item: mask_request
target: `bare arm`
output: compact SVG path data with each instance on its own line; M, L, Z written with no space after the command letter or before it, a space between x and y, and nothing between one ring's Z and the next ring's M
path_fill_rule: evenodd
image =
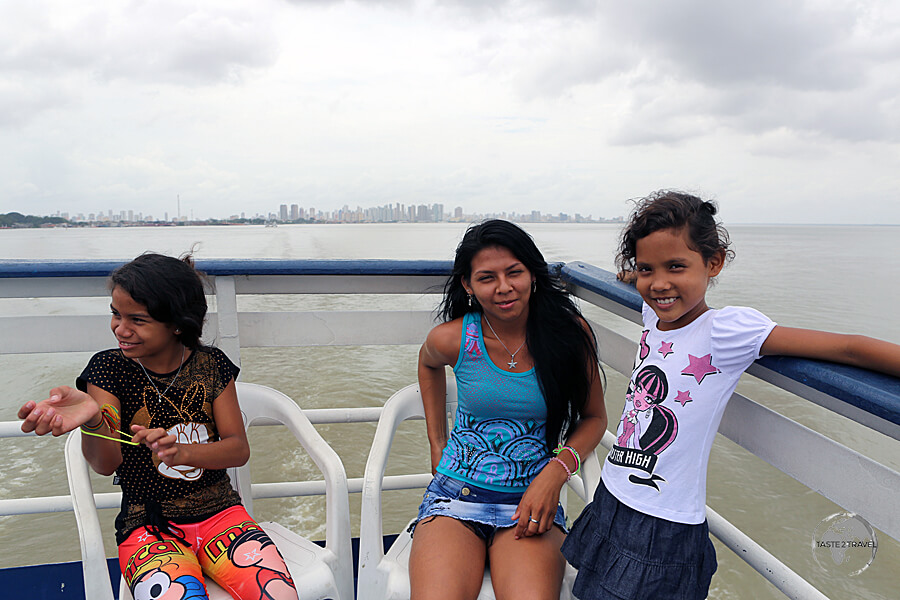
M458 357L459 342L461 334L461 319L439 325L431 330L419 352L418 371L418 382L423 401L430 451L432 472L435 472L448 438L446 411L446 379L445 366L455 364Z
M881 372L900 378L900 345L860 335L847 335L813 330L776 326L762 345L761 354L766 355L784 355L832 361Z
M244 465L249 458L250 451L239 407L234 379L213 402L213 416L220 439L215 442L198 444L194 443L178 443L176 436L160 428L148 429L138 425L131 426L134 432L133 441L144 444L153 450L164 463L170 466L182 465L210 469L221 469Z

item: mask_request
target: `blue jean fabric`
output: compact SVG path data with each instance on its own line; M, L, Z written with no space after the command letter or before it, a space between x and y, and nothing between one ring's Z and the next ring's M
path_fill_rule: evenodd
M454 518L463 522L481 538L490 542L496 530L516 526L519 521L511 519L524 492L500 492L479 487L438 473L427 488L420 506L416 522L411 529L419 522L437 516L445 516ZM559 504L553 522L564 532L568 532L565 523L565 512Z
M717 567L714 545L709 538L707 521L693 525L674 522L648 515L624 505L607 490L601 480L593 499L575 521L561 549L564 556L579 571L572 591L579 600L635 600L663 598L670 600L699 600L707 597L712 576Z

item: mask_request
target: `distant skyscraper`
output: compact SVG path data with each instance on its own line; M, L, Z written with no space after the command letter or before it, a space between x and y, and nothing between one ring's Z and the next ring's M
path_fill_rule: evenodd
M300 210L298 204L291 204L290 213L291 211L291 220L295 221L299 219L300 217Z
M280 207L280 220L283 221L287 221L288 219L288 206L285 204L281 204Z

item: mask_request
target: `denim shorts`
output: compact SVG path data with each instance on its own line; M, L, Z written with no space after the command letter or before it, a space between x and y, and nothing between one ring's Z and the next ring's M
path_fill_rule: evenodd
M482 539L490 543L497 530L517 525L518 521L511 518L525 492L500 492L479 487L438 473L427 488L420 506L416 522L410 527L410 531L414 530L416 524L437 516L447 516L461 521ZM553 523L566 533L565 514L562 506L558 504Z

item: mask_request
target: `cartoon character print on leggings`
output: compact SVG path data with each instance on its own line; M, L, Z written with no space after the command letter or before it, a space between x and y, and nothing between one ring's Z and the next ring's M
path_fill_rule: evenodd
M206 600L207 596L203 583L196 577L188 574L177 575L177 567L171 558L163 556L153 558L143 565L143 569L133 583L132 588L134 600Z
M226 555L233 565L242 569L256 569L256 581L260 592L259 600L270 600L291 599L296 597L295 586L289 573L285 572L283 559L273 542L265 532L260 529L248 529L232 540Z

